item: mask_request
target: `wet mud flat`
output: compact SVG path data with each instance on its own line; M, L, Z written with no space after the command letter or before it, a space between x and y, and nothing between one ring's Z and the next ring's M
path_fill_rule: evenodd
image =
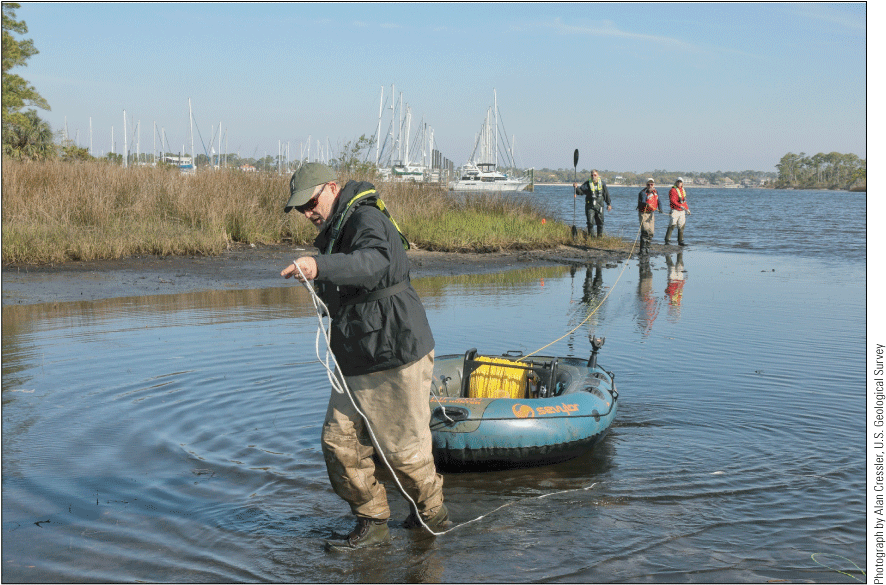
M278 274L295 257L317 252L314 248L302 249L287 245L235 245L219 256L135 256L117 260L75 262L51 266L2 266L2 306L58 302L87 301L111 298L217 290L260 289L292 285ZM543 250L523 250L481 253L456 253L409 250L412 278L431 276L498 272L516 268L563 264L582 265L599 261L616 262L629 258L630 246L615 251L596 248L590 243ZM677 246L653 246L653 253L677 250Z

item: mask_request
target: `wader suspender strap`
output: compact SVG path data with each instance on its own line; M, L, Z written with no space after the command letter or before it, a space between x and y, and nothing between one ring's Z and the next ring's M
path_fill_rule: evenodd
M408 275L406 279L392 286L341 300L341 306L364 303L385 298L406 290L411 285ZM376 193L374 188L357 194L348 202L338 221L334 227L325 253L330 254L342 228L358 205L360 201ZM396 222L387 210L384 204L380 199L376 199L375 207L385 214L394 226L400 237L405 250L409 250L409 242L403 234Z
M364 199L376 193L375 189L371 189L357 194L348 202L345 209L340 216L338 221L332 231L330 239L325 252L327 254L331 253L340 233L342 228L350 217L360 200ZM378 209L391 221L400 236L403 245L405 250L409 250L409 242L403 234L396 222L387 210L384 204L380 199L376 199L375 206Z
M602 182L596 185L590 178L588 181L589 189L589 193L585 201L595 207L602 207L603 203L602 192Z
M410 281L409 278L387 288L375 290L362 295L342 300L340 305L345 306L369 302L392 296L407 289L410 285Z

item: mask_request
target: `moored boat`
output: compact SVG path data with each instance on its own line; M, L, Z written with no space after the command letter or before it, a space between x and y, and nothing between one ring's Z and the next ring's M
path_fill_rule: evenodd
M524 190L532 184L530 180L524 177L520 178L511 177L497 170L494 165L487 163L475 164L468 162L460 169L459 178L450 185L450 189L454 191L503 191L512 192Z
M596 364L597 353L604 340L594 341L594 350L589 359L562 357L539 357L523 358L519 352L510 352L503 356L478 355L474 348L463 354L436 356L430 400L434 456L438 466L445 470L478 470L545 465L567 460L591 450L607 433L616 414L618 397L613 374Z
M510 176L499 171L499 130L497 98L494 90L494 105L488 110L470 158L459 170L455 180L449 184L449 190L471 192L480 191L513 192L532 189L534 177L525 175L521 177ZM513 158L512 146L501 153L508 157L508 167L516 168ZM508 140L505 133L503 139Z

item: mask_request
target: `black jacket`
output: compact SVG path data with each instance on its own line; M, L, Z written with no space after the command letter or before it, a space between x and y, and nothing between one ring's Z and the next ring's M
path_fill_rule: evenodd
M388 217L374 205L377 196L373 195L359 203L345 223L330 252L326 253L336 224L355 195L375 188L371 183L350 181L342 188L328 219L322 226L314 244L322 253L317 257L318 275L316 279L321 297L329 307L331 315L331 346L342 373L347 376L360 375L396 368L421 358L434 349L434 341L423 305L411 283L402 291L379 299L360 302L360 296L396 285L409 278L409 262L398 231Z
M576 188L576 194L584 195L586 207L602 208L604 200L607 206L611 205L610 197L606 183L601 179L600 183L602 187L601 191L601 195L596 197L590 186L590 180L587 180Z

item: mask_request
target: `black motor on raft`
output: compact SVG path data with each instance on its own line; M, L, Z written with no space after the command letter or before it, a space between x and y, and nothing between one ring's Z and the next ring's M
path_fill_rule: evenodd
M501 356L479 355L474 348L463 354L436 356L430 399L434 456L438 467L448 470L474 470L545 465L568 460L592 449L606 434L616 414L618 397L613 374L597 365L597 354L605 339L597 338L592 341L593 351L589 359L535 356L524 358L521 352L509 352Z

